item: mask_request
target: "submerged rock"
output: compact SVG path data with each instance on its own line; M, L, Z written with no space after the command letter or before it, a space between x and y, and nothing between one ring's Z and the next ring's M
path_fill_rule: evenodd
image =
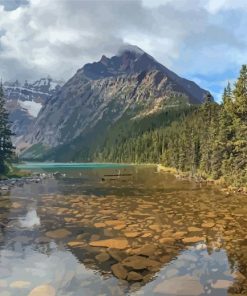
M71 232L64 228L63 229L59 229L52 231L50 231L46 232L46 236L47 236L54 239L61 239L69 236L70 234L71 236Z
M148 258L136 255L128 257L122 261L122 264L127 267L132 268L135 270L139 270L146 269L149 267L155 267L160 266L160 262L152 260Z
M184 244L185 243L192 243L203 242L205 240L204 237L199 237L196 236L192 237L187 237L182 240Z
M115 260L119 262L120 262L126 258L127 256L125 252L120 250L113 249L109 249L108 252L111 257Z
M110 255L104 252L101 253L95 256L96 260L101 263L102 263L109 260L110 259Z
M111 269L112 271L115 276L120 279L125 280L127 276L128 272L127 271L121 263L118 263L113 265L112 264Z
M134 271L130 271L132 272L129 272L127 277L127 281L141 281L143 278L144 277L140 274Z
M206 222L201 225L203 228L211 228L215 226L215 223L213 222Z
M123 238L114 238L110 239L94 241L90 242L89 245L95 247L102 247L118 249L125 249L129 247L129 243L128 243L127 239Z
M85 242L77 241L71 241L67 243L68 246L73 248L74 247L79 247L77 248L82 247L86 246L86 243Z
M140 248L133 250L133 253L137 255L138 255L149 256L147 257L154 255L155 251L156 253L157 247L154 245L152 245L148 244L150 245L145 245Z
M131 231L127 231L123 233L125 234L124 235L129 238L135 238L139 236L140 236L140 232Z

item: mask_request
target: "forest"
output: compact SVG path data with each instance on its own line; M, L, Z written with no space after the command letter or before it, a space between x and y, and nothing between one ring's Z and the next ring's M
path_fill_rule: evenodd
M166 166L175 168L180 171L189 172L193 175L195 175L216 180L221 179L227 184L237 186L246 186L247 182L247 66L243 64L239 77L232 87L229 82L224 91L221 105L215 103L209 94L205 99L205 103L198 107L193 106L185 108L168 109L155 116L155 121L152 116L137 120L121 121L114 126L108 134L103 145L97 149L93 158L100 161L122 162L133 163L160 163Z
M6 112L4 95L2 83L0 85L0 177L6 175L8 172L10 168L10 164L13 158L14 154L14 148L12 144L11 137L13 134L11 130L8 116L9 116L8 112L7 111Z

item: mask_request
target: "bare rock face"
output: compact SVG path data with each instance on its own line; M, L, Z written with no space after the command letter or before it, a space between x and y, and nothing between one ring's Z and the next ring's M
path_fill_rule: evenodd
M11 82L5 82L3 86L4 86L4 92L6 103L6 107L9 113L9 118L11 122L11 128L15 135L14 140L14 144L18 144L22 136L28 132L34 123L39 113L42 108L55 93L60 89L64 82L60 81L55 81L49 77L47 78L42 78L33 82L29 82L21 83L19 81Z
M180 77L159 63L149 55L138 48L131 46L122 50L119 54L110 58L103 56L100 61L89 64L78 70L76 74L59 90L51 97L42 109L31 131L26 135L25 140L27 146L38 145L42 145L48 149L68 145L74 146L78 144L71 144L82 136L86 143L90 140L90 134L102 133L125 114L129 112L133 118L145 116L159 111L163 109L167 106L175 106L182 102L185 104L199 104L203 101L203 97L208 93L193 82Z

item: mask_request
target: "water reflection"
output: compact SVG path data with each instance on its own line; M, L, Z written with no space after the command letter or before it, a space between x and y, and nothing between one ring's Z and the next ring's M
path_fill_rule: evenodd
M40 219L37 214L36 209L31 209L31 211L30 209L24 218L20 218L20 223L21 227L32 228L35 226L39 226L40 224Z
M61 171L54 180L49 179L40 184L27 184L22 188L13 188L9 196L0 197L0 295L40 295L34 293L42 291L43 295L179 295L213 295L218 296L243 294L247 292L246 269L247 264L246 213L246 196L228 196L212 187L203 186L185 181L179 181L170 175L156 174L154 168L133 168L128 169L131 175L124 179L118 178L102 181L102 176L110 173L107 169L80 171Z

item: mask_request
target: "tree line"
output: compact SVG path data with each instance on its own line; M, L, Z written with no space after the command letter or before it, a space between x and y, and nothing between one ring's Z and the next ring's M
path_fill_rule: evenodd
M187 108L167 110L159 115L159 123L153 124L154 120L148 117L139 121L137 120L127 123L117 123L110 131L102 147L98 149L94 156L95 159L103 161L138 163L161 163L166 166L173 167L181 171L189 172L194 175L199 175L203 177L215 179L222 179L228 184L239 186L247 186L247 66L243 65L236 83L231 87L230 82L224 90L222 101L220 105L214 102L211 96L207 95L203 104L198 107L192 106Z
M5 107L5 103L3 87L2 83L0 83L0 176L6 175L8 172L13 155L13 150L14 148L12 144L11 137L13 134L10 128L10 124L8 118L8 113Z

